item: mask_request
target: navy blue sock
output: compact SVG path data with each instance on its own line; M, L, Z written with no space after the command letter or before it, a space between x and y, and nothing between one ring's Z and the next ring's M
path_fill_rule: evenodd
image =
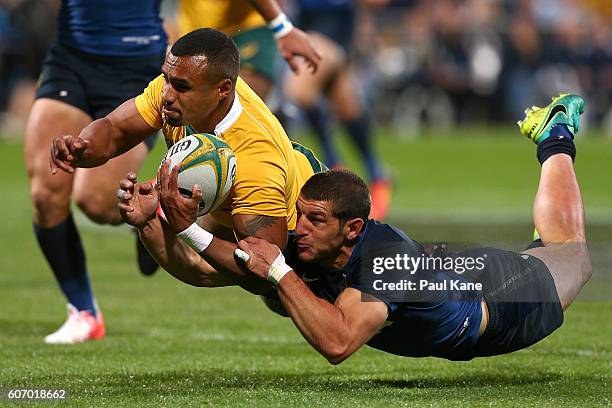
M344 125L351 138L357 147L363 159L368 174L371 181L375 181L383 178L381 167L374 153L371 141L370 118L364 111L357 119L349 122L345 122Z
M34 231L40 246L50 266L53 271L62 291L70 303L80 310L89 310L92 314L96 314L93 295L85 264L85 256L80 237L71 214L67 220L52 228L43 228L34 224Z
M304 111L306 117L309 123L312 127L322 147L325 158L326 165L331 168L336 167L339 163L339 157L333 144L330 127L330 120L329 116L320 103L318 103L313 107Z
M576 152L575 146L573 140L573 135L568 128L567 125L561 124L552 127L550 131L550 136L540 144L538 144L537 153L537 157L541 165L552 155L562 153L569 155L573 161L575 160Z

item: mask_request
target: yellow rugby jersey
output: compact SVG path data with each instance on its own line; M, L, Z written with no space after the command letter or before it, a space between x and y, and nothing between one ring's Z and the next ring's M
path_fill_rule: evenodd
M262 26L266 24L265 20L261 16L251 5L247 0L181 0L178 9L176 19L180 36L184 35L196 29L206 27L214 28L221 31L230 36L242 31Z
M227 200L211 214L215 219L227 226L232 226L231 215L241 214L260 215L287 218L289 230L295 229L297 219L296 210L297 197L302 186L314 173L313 168L319 170L323 165L312 156L304 154L305 148L293 145L280 124L264 103L242 79L238 78L234 102L228 114L216 127L214 133L228 143L234 151L237 163L237 173L233 188ZM149 83L144 92L135 99L137 109L143 118L151 127L162 130L169 146L189 134L195 133L190 126L174 127L164 122L162 116L162 90L165 78L161 75Z

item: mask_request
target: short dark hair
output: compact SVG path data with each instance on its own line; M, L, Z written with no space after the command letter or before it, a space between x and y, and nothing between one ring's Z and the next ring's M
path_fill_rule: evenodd
M179 38L174 44L171 49L171 53L177 57L194 56L204 56L207 61L209 79L213 84L228 77L235 85L240 67L239 53L235 44L231 38L225 34L217 30L210 28L202 28L193 31Z
M371 200L370 193L366 184L361 178L351 171L343 169L335 169L315 174L304 184L301 191L301 195L308 200L327 201L332 203L332 215L340 220L342 225L350 219L356 218L360 218L367 222L371 207Z

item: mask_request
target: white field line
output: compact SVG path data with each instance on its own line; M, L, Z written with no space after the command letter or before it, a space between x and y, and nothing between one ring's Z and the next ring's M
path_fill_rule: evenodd
M208 341L237 342L253 344L307 344L301 338L285 336L268 336L254 335L250 333L243 336L239 336L225 333L200 331L193 331L187 336L190 338L201 341ZM172 338L176 336L170 331L157 329L153 329L147 334L151 337L160 338Z

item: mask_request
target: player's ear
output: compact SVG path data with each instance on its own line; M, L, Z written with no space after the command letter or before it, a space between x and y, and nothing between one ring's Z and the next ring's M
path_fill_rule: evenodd
M219 99L224 99L230 95L231 95L232 89L232 84L233 86L231 79L227 78L226 78L222 80L217 84L219 92Z
M353 218L346 221L344 228L344 234L346 239L351 240L356 239L359 235L362 229L365 224L363 219L359 218Z

